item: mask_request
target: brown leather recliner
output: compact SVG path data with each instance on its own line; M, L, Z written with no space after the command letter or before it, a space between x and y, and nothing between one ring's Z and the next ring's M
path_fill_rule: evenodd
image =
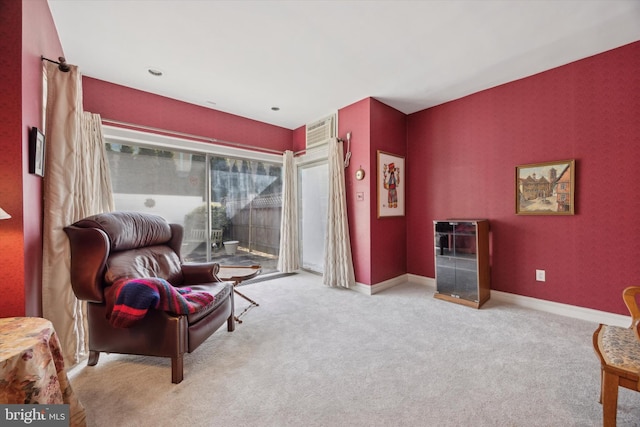
M170 224L160 216L134 212L113 212L91 216L64 228L71 244L71 282L76 298L87 301L89 348L89 367L97 364L100 352L170 357L172 362L172 383L180 383L183 378L183 356L185 352L192 352L227 321L227 331L235 330L233 288L231 282L220 282L216 275L220 265L213 263L183 264L180 252L183 235L182 225ZM205 291L215 296L214 301L192 314L178 315L152 308L130 328L113 327L108 318L115 296L111 286L118 280L150 277L165 279L176 288L188 287L195 291Z

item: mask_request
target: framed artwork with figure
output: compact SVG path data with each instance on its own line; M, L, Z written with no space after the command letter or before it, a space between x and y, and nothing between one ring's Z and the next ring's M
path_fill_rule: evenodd
M384 217L405 216L405 174L405 161L404 157L378 150L377 155L377 218Z

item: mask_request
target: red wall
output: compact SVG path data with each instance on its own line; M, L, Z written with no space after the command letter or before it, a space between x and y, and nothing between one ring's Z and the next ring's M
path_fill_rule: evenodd
M63 55L59 39L46 0L25 1L0 1L0 45L3 53L0 62L0 154L0 206L12 215L12 219L0 221L0 252L2 259L0 270L2 297L0 301L0 316L42 315L41 302L42 218L42 179L28 172L28 133L31 126L42 128L42 73L41 54L53 59Z
M306 126L301 126L293 131L293 138L292 150L294 153L305 150L306 146Z
M345 140L344 148L346 153L348 146L346 139L347 131L352 133L350 149L352 153L349 166L345 171L349 224L356 281L363 284L372 285L406 274L406 217L393 217L377 218L377 178L376 171L378 150L395 154L399 156L406 156L406 115L372 98L367 98L339 110L338 135ZM355 173L361 166L365 171L365 177L362 181L355 180ZM357 200L358 193L362 194L364 200Z
M22 39L23 44L22 59L23 64L22 73L22 149L24 154L22 160L24 217L23 215L25 274L26 310L27 315L42 315L41 296L42 271L40 267L42 263L42 214L43 210L42 189L42 178L28 172L28 132L31 127L43 128L42 109L43 77L41 56L54 59L64 55L59 39L47 2L43 0L35 1L23 0ZM37 27L39 31L32 31Z
M357 282L368 285L372 285L371 248L371 226L370 211L375 199L375 193L371 193L371 186L375 184L375 170L370 158L370 149L371 127L370 120L372 98L367 98L343 108L338 111L338 136L345 140L344 146L345 156L347 151L346 134L351 131L351 152L350 165L345 171L345 182L347 197L347 204L349 227L355 276ZM355 172L361 165L365 171L365 178L359 181L355 179ZM363 193L363 200L359 201L356 198L357 193Z
M0 268L2 295L0 299L0 317L11 316L21 316L25 314L24 249L22 233L22 215L23 211L22 190L23 171L22 166L23 153L22 144L22 110L21 88L22 6L21 2L2 1L0 5L0 37L3 53L0 57L0 151L0 207L12 215L11 219L0 221L0 253L2 257Z
M101 118L205 137L213 138L223 141L282 151L293 148L293 131L283 128L183 102L95 79L83 77L83 105L85 111L101 114Z
M409 159L409 212L407 224L408 272L434 278L432 220L453 217L489 218L492 232L492 289L553 301L624 314L628 314L620 298L623 287L639 284L640 266L636 256L640 251L640 198L637 194L640 157L640 41L626 46L410 115L408 119ZM515 165L565 159L576 159L576 216L515 216ZM535 269L546 269L546 283L535 282Z
M405 178L411 161L407 157L406 115L376 100L371 101L371 142L370 153L372 164L372 183L371 187L372 195L372 208L370 212L371 222L371 251L372 283L378 283L405 274L407 270L407 208L405 205L405 216L377 218L377 178L375 174L377 166L377 154L378 150L390 153L405 158ZM406 192L413 184L407 178L404 182L400 182L398 186L404 186ZM410 203L407 199L406 204Z

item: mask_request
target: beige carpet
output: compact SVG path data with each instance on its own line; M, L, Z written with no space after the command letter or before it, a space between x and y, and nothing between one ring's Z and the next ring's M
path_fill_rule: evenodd
M171 384L169 359L120 355L102 355L97 367L78 366L71 372L72 386L86 409L89 426L519 426L601 426L601 407L599 403L599 364L590 341L597 324L490 301L478 310L434 299L433 290L410 282L373 296L322 286L319 276L303 273L241 287L243 292L261 304L247 312L233 334L221 329L192 354L185 355L185 379L180 385ZM620 389L618 426L640 426L640 394ZM236 298L238 313L247 305L244 299Z

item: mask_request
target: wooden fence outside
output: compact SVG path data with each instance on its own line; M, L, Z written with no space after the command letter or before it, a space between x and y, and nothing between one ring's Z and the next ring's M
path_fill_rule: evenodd
M227 208L231 213L230 240L240 241L239 245L246 248L250 251L256 251L278 256L279 251L280 233L280 225L282 210L282 195L274 195L258 196L250 200L227 201Z

